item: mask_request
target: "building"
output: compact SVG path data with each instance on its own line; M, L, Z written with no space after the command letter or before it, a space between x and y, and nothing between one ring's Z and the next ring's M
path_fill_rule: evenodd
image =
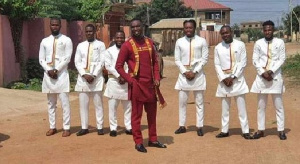
M261 21L250 21L248 22L243 22L240 24L240 28L242 32L246 31L248 29L257 29L262 30L263 28L262 24L264 23Z
M230 24L230 12L233 11L232 9L228 7L221 4L215 2L211 0L181 0L183 1L185 6L187 7L191 7L193 10L193 14L195 18L195 10L197 14L196 16L201 19L201 22L205 21L210 22L214 22L218 24ZM135 0L135 3L140 4L145 3L149 3L152 1L150 0ZM214 31L214 29L213 29L209 29L207 30Z

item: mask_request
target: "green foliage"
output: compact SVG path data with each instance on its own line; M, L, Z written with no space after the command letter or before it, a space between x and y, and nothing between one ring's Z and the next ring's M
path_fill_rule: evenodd
M29 90L40 91L42 90L42 83L41 79L33 78L35 79L30 79L28 84L26 84L22 82L15 82L12 84L11 84L10 88L13 89Z
M192 11L194 11L190 8L185 7L183 1L177 0L153 0L148 4L144 4L138 7L133 11L129 13L128 12L127 19L138 18L145 22L142 23L146 24L147 22L147 6L149 11L150 25L162 19L173 18L181 18L192 17Z
M300 77L300 54L298 54L300 53L296 54L292 56L287 58L284 65L283 65L282 69L285 74L285 76L290 77L299 83Z
M264 37L264 35L262 31L263 30L257 29L248 28L248 29L244 32L248 34L248 36L251 41L255 41L259 39Z
M286 34L290 35L291 33L291 26L290 15L291 17L290 13L286 13L284 17L282 19L284 26ZM292 25L293 31L295 31L299 32L299 23L295 15L296 14L293 14L292 17ZM300 19L300 5L299 5L295 7L294 6L293 11L295 12L299 19Z
M54 17L69 20L67 21L77 20L81 20L83 19L80 13L80 8L82 4L81 4L80 0L63 0L65 1L57 0L40 0L41 4L41 6L38 15L41 17Z
M104 15L110 8L110 4L108 4L104 1L106 0L81 0L79 1L83 4L82 5L80 9L81 14L84 20L85 20L93 22L102 22L103 20Z
M0 3L0 14L5 15L7 15L12 18L22 20L27 20L32 18L35 17L38 12L39 6L39 1L33 0L1 0Z
M42 79L43 77L43 75L44 71L42 67L40 66L39 61L38 59L29 58L26 63L27 77L30 79L36 78L38 79Z
M79 71L75 70L68 69L69 74L70 82L76 82L77 80L78 72Z

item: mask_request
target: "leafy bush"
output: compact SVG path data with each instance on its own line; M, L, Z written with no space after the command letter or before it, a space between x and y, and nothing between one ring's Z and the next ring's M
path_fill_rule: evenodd
M43 75L44 71L42 67L40 66L39 61L37 58L31 58L31 59L29 58L26 63L26 65L27 75L28 79L35 79L33 78L42 79L43 77Z
M26 89L27 87L28 86L24 83L20 82L15 82L15 84L14 82L10 88L13 89Z
M10 88L13 89L31 90L37 91L41 91L42 89L42 81L40 79L34 78L35 79L30 79L28 84L26 84L22 82L15 82L12 84L11 84Z

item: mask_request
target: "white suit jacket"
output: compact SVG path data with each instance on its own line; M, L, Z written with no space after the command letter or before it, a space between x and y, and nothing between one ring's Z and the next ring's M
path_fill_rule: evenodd
M104 57L105 45L102 41L95 40L92 42L85 41L78 44L75 56L75 65L77 69L79 74L78 75L77 82L75 87L75 91L84 92L103 91L104 79L102 75L102 71L104 64ZM90 84L82 77L85 73L90 75L95 76L95 78L92 84ZM91 44L92 48L91 53L92 51L90 58L88 53L89 49L89 44ZM88 70L88 66L89 64L89 68Z
M174 55L175 57L175 64L178 66L179 70L179 75L175 87L176 90L205 90L206 88L206 80L205 75L203 69L204 65L207 63L208 59L208 46L205 39L196 35L192 38L189 38L185 36L181 38L179 38L176 42ZM197 74L196 75L194 79L191 81L187 80L183 74L190 70Z
M285 51L285 46L283 40L277 38L273 38L273 40L268 43L265 39L264 37L256 42L254 46L253 59L253 64L255 67L257 71L257 75L251 89L251 92L256 93L265 93L276 94L283 93L285 90L283 79L281 71L281 67L284 62L286 58ZM263 73L267 70L272 70L273 74L273 80L269 82L261 77L262 73Z
M109 77L104 94L106 97L115 99L124 100L128 100L128 85L127 81L125 84L120 85L117 78L121 75L116 71L115 67L118 56L120 49L115 45L106 50L105 53L105 67L107 70L109 74ZM128 72L128 68L126 64L125 67L126 65L125 71Z
M245 45L243 42L233 39L233 42L230 44L226 44L224 41L220 43L215 47L214 58L215 70L216 70L219 82L216 93L216 97L230 97L239 95L244 94L249 92L248 86L246 83L243 72L247 62L247 58ZM224 79L231 76L232 74L238 78L234 79L233 84L231 87L227 87L222 81Z
M67 68L71 58L73 47L71 39L65 35L59 34L57 37L56 35L57 41L55 49L55 56L54 58L53 56L54 45L53 47L55 37L52 35L43 39L40 45L39 56L39 62L42 67L43 67L44 71L44 76L42 86L42 92L45 93L56 93L69 92L70 84L69 80L69 76ZM50 78L47 72L48 71L53 69L57 69L58 71L58 77L59 78L55 79ZM55 63L53 64L50 63Z

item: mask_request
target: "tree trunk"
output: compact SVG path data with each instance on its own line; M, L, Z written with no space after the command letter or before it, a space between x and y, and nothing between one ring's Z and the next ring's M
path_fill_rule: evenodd
M20 72L22 81L26 82L27 80L26 62L25 55L23 49L23 47L21 43L22 38L23 26L23 20L11 18L11 16L9 19L11 28L12 38L13 38L16 61L18 63L20 63Z

